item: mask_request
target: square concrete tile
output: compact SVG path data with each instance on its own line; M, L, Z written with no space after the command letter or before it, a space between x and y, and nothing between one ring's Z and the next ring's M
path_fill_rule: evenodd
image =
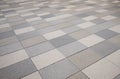
M21 41L21 42L24 47L28 47L33 45L38 44L45 41L44 37L40 35L35 37L34 37Z
M19 42L17 42L3 46L0 47L0 52L1 50L0 56L11 53L23 48ZM7 50L6 51L6 49L7 49Z
M37 68L38 70L48 66L58 61L60 61L60 60L65 58L63 54L57 50L55 49L50 51L49 51L45 53L31 58L33 62Z
M106 22L105 20L98 18L97 19L90 21L92 22L96 24L96 25L99 24Z
M118 76L114 77L114 79L120 79L120 75L116 75Z
M81 51L87 48L87 47L82 44L78 42L73 42L71 43L58 48L59 52L60 50L62 54L63 53L66 57Z
M31 26L30 25L30 24L24 21L24 22L13 25L12 26L13 29L16 30L14 29L19 29L27 27Z
M4 32L0 33L0 39L4 39L10 37L15 36L15 33L12 31L6 31L8 32Z
M97 24L93 23L94 22L84 22L86 23L82 23L78 25L76 25L82 29L85 29L89 27L91 27Z
M111 21L103 22L105 23L97 24L96 26L89 28L85 29L88 31L92 33L96 33L100 31L104 30L117 25L117 22L114 22L112 19Z
M43 22L45 21L41 20L37 19L39 20L36 20L28 23L32 26L35 27L35 25L38 25L42 23Z
M106 57L106 59L110 61L116 65L120 68L120 60L119 62L120 54L120 50L118 50L114 52L113 53Z
M106 20L110 20L118 18L117 17L109 15L108 16L102 17L102 19Z
M80 30L80 28L75 26L71 26L73 27L64 28L63 31L68 34L68 33L72 33L72 32Z
M23 49L6 55L0 57L0 69L4 68L11 65L24 60L28 58L29 58L26 52L25 53L25 49L24 51Z
M61 30L58 30L59 29L59 27L53 26L51 27L42 28L42 29L38 30L39 33L42 34L45 37L47 35L47 37L55 34L55 37L52 38L52 37L51 38L48 38L48 39L53 39L53 38L56 38L57 36L56 34L59 34L59 31L61 33L60 36L64 35L63 31L61 32ZM48 25L48 26L51 26L51 25ZM59 37L59 35L58 36ZM47 39L47 38L46 39Z
M119 12L116 12L112 14L113 16L120 17L120 16Z
M66 59L64 60L63 60L52 65L40 70L41 76L42 74L43 79L65 79L69 76L77 72L79 69L69 61ZM56 75L55 76L55 74L56 74Z
M6 27L4 28L0 28L0 33L5 33L3 32L11 31L13 29L10 27Z
M91 79L112 79L120 73L120 69L117 67L115 67L117 66L108 61L104 59L103 59L90 66L83 70L82 71Z
M80 14L76 14L76 16L81 18L89 16L88 14L84 13L78 13Z
M114 52L119 49L119 46L110 42L106 41L103 42L92 47L91 48L91 49L100 55L103 56L103 57L108 55Z
M47 40L50 40L64 35L66 34L62 31L60 30L56 30L58 31L54 31L43 35Z
M79 72L73 75L66 79L90 79L84 74L85 73Z
M37 70L33 64L31 60L27 59L28 60L25 60L21 62L15 64L7 67L0 70L0 75L1 79L20 79L20 78L32 73L36 71Z
M38 17L34 17L32 18L26 19L27 22L38 21L36 20L41 20L43 18Z
M118 35L110 39L108 39L108 41L117 45L120 47L120 41L119 41L120 39L120 35Z
M98 36L94 34L93 34L89 36L81 39L78 41L88 47L92 46L101 42L105 40L106 39L102 39L104 38Z
M51 25L52 24L44 21L43 21L40 23L35 24L32 26L36 29L41 29L47 27Z
M108 39L117 35L119 34L115 32L110 30L104 29L106 30L103 30L99 32L98 32L95 34L105 39Z
M53 21L65 18L72 16L71 14L62 14L64 15L60 15L48 18L44 19L47 21Z
M43 13L37 14L38 16L42 16L49 15L51 13L49 12L45 12Z
M75 39L78 40L82 38L86 37L92 34L92 33L89 32L84 30L80 30L69 34L69 36L70 36Z
M96 62L97 61L103 57L101 56L95 52L89 49L88 49L86 50L85 50L76 54L71 56L70 58L69 56L69 60L73 63L78 67L79 67L80 71L81 70Z
M96 25L92 27L85 29L87 31L92 33L92 34L96 33L105 29L106 28L102 28L100 24L98 25Z
M45 19L46 18L54 17L54 15L50 14L45 15L41 16L41 18Z
M15 35L17 35L25 33L30 32L35 30L35 28L31 27L24 27L26 28L17 29L13 31L17 34Z
M93 15L85 17L84 16L83 20L90 21L98 18L95 16L91 16Z
M24 20L25 21L22 17L18 16L13 16L15 17L7 17L8 22L11 23Z
M42 54L52 49L54 49L53 45L52 45L48 42L45 42L38 44L28 48L26 48L26 50L29 56L32 57L37 55Z
M17 37L20 41L28 39L39 35L41 34L36 31L30 31L32 32L28 32L23 34L17 35Z
M96 12L103 13L108 11L105 9L98 9L100 10L96 10Z
M3 39L0 40L0 46L2 46L10 44L16 42L18 42L18 40L16 36L13 36Z
M76 40L71 37L67 35L65 35L51 40L50 41L55 47L59 47L70 43L75 41Z
M36 72L35 72L22 78L20 79L42 79L41 76L38 71Z
M119 25L117 26L116 26L109 28L111 30L115 32L120 33L120 25Z

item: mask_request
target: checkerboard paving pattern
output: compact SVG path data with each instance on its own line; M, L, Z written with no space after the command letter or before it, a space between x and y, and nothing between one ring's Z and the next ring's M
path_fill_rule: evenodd
M120 79L120 21L120 0L0 0L0 79Z

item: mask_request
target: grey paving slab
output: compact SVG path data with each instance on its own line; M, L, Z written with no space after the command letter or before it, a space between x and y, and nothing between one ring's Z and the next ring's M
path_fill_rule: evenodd
M117 33L112 31L105 29L107 30L103 30L101 31L96 33L96 34L105 39L109 39L119 34Z
M88 16L90 16L88 14L84 13L80 14L75 15L81 18Z
M30 26L30 24L26 22L23 23L14 25L14 26L11 27L14 29L18 29L28 27Z
M59 29L59 27L53 26L51 27L51 26L44 28L43 28L37 31L41 34L43 34L51 32Z
M33 26L38 25L42 23L42 20L36 20L29 23L32 27Z
M0 33L0 39L3 39L9 37L15 36L15 33L12 31L8 31L6 32Z
M80 30L69 34L68 35L77 40L78 40L82 38L86 37L92 34L92 33L84 30Z
M80 72L77 73L67 78L68 79L89 79L84 73Z
M96 33L105 29L105 28L100 27L103 25L99 26L101 25L95 25L95 26L87 28L86 31L93 33Z
M73 42L71 43L58 48L59 52L60 50L62 54L63 53L66 57L81 51L87 48L87 47L82 44L78 42Z
M18 42L18 40L16 36L13 36L0 40L0 46L3 46L11 43Z
M110 42L106 41L103 42L98 44L90 48L93 50L99 54L99 55L103 56L103 57L108 55L114 52L120 48L119 46Z
M76 41L76 40L71 37L67 35L65 35L51 40L50 41L55 47L59 47L70 43Z
M23 20L25 21L22 17L18 16L16 17L11 17L7 18L8 22L10 23Z
M80 30L80 28L78 27L75 26L71 27L65 28L62 30L66 33L70 33Z
M29 59L22 61L18 63L12 65L2 69L0 69L0 78L3 79L19 79L34 72L37 70L30 59Z
M118 35L110 39L107 40L110 41L110 42L115 44L119 46L120 48L120 40L119 42L120 38L120 35Z
M34 37L39 35L41 34L36 31L32 31L24 34L17 35L17 37L20 41Z
M6 24L4 23L8 22L5 18L1 20L0 23L1 24Z
M104 19L96 19L91 21L96 24L100 24L107 21L103 20Z
M40 35L38 36L36 36L22 41L21 42L24 47L29 47L33 45L38 44L42 42L46 41L44 37Z
M52 49L54 49L54 46L48 42L44 42L39 44L38 44L31 47L27 48L26 49L27 52L30 57L38 55L46 52Z
M63 60L52 65L40 70L41 75L42 73L43 79L65 79L69 76L73 74L78 71L79 71L79 69L69 61L66 59L64 60Z
M79 66L80 71L81 70L85 68L94 63L102 58L102 56L97 53L96 52L89 49L88 49L86 50L85 50L76 54L71 56L70 58L69 56L70 62L71 60L73 64L74 63L78 68Z
M105 22L98 25L96 25L87 29L86 30L90 32L95 33L109 28L114 26L118 24L117 22L109 21L107 22Z
M113 79L120 79L120 75L118 75Z
M11 53L23 48L19 42L14 42L16 43L13 43L3 46L0 47L0 54L1 56L7 54Z
M117 13L111 14L115 16L120 17L120 16L119 12L115 12Z
M12 28L10 27L5 27L7 28L2 28L0 29L0 33L7 32L8 31L12 31Z
M37 29L41 29L46 27L51 26L51 23L46 22L44 21L40 21L40 23L32 26L35 27Z
M47 18L54 17L54 15L50 14L46 15L40 17L44 19Z

